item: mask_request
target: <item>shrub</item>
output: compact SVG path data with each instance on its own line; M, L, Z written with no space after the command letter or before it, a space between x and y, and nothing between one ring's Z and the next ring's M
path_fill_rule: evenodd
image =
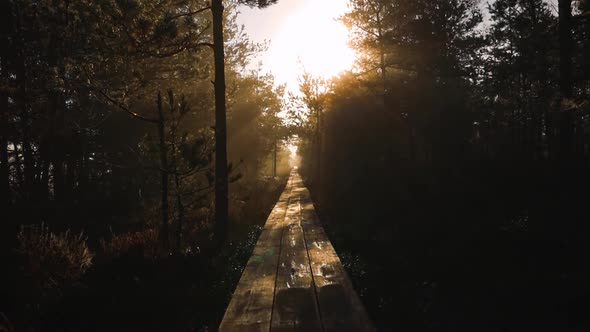
M56 233L50 232L48 227L42 223L41 225L22 226L18 235L18 246L17 251L26 261L25 269L36 285L42 288L59 288L67 284L78 280L92 264L93 255L90 251L87 245L86 240L82 232L76 235L72 234L69 230L63 233Z
M147 229L145 230L136 232L113 235L110 241L101 240L100 242L103 254L109 258L115 258L124 255L139 255L149 259L157 257L159 248L158 243L158 231L155 229Z

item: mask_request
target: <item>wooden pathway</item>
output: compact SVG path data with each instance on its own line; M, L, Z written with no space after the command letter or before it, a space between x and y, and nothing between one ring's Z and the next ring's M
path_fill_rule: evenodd
M251 257L248 262L226 311L219 330L223 332L238 331L375 331L366 312L319 221L308 191L297 171L293 169L285 189L268 218Z

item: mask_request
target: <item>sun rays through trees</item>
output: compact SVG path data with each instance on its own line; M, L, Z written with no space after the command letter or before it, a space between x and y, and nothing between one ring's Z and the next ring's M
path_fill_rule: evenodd
M313 211L333 246L330 260L340 259L377 330L446 331L586 331L590 325L587 315L589 269L585 261L590 235L587 188L590 183L590 2L586 0L321 0L76 0L0 0L0 242L2 274L0 285L0 331L102 331L106 330L201 331L217 329L237 283L260 236L269 239L265 221L281 213L296 228L298 211ZM310 188L305 207L289 191L282 197L289 175L297 173L298 188ZM274 300L275 289L264 290ZM331 271L318 269L324 278Z

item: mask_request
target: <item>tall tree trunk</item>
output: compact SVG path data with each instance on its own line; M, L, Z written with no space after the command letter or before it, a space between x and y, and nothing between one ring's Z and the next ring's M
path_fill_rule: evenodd
M49 184L50 172L49 165L51 164L49 148L48 138L43 138L43 140L40 144L39 153L40 154L41 172L40 177L38 182L39 190L38 196L44 201L49 200Z
M9 160L8 155L8 149L9 135L8 131L9 113L9 92L0 94L0 207L10 205L11 201ZM0 82L5 85L9 76L8 69L9 71L8 58L14 58L14 53L8 50L13 45L8 37L14 31L12 4L8 2L3 2L0 5L1 18L0 33L2 37L0 41L2 45L0 57Z
M563 96L567 98L571 97L573 92L572 77L572 55L573 51L572 28L572 0L559 0L558 4L559 8L559 35L560 57L560 89Z
M85 197L88 184L89 177L88 173L89 167L88 162L87 143L88 139L87 135L86 130L82 129L80 132L80 157L78 169L79 174L78 177L78 182L77 195L80 201L81 202L85 202Z
M33 180L33 157L31 145L30 130L30 116L27 103L26 74L24 56L19 59L17 78L19 82L20 121L21 137L21 142L23 154L22 158L23 166L23 177L22 190L25 201L29 201Z
M171 138L172 159L170 168L173 173L174 177L176 200L177 215L176 232L176 238L175 249L180 253L182 242L182 234L184 218L184 205L182 199L179 170L177 139L177 133L180 117L176 119L171 119L171 130L170 134ZM172 101L172 93L169 91L170 101Z
M573 51L572 30L572 0L559 0L558 4L559 10L559 34L560 56L560 90L563 99L570 99L573 95L572 68L572 55ZM574 137L574 127L573 110L568 106L562 104L560 111L561 124L560 133L560 150L564 158L570 158L573 151Z
M548 65L546 60L542 58L542 62L539 80L540 84L540 89L539 96L542 96L537 104L540 111L537 120L537 154L539 159L548 159L552 157L550 153L551 152L550 145L552 141L552 131L550 121L550 103L547 96L550 96L550 89L548 75L548 71L545 69ZM545 141L544 137L543 133L545 133Z
M63 118L63 106L60 102L60 98L57 91L52 91L49 97L50 117L51 127L49 145L50 157L53 168L53 179L54 197L56 202L63 203L66 201L66 186L65 165L64 140L61 139L63 134L63 128L62 124Z
M8 164L8 101L8 96L5 92L0 95L0 207L10 205L11 201L10 192L9 165ZM7 77L7 66L6 62L7 58L4 53L0 59L1 80L4 82Z
M319 180L321 172L322 163L321 156L321 131L322 121L321 116L322 112L321 108L318 108L316 112L317 112L316 138L316 166L314 180L317 186L318 184L319 186Z
M223 13L224 9L222 0L212 0L212 7L213 34L214 52L215 74L214 88L215 96L215 236L219 244L223 243L227 235L228 227L228 204L229 206L227 155L227 137L226 114L225 75L224 43L223 30Z
M21 167L22 163L22 159L19 150L19 145L15 143L13 146L13 153L15 169L16 181L14 181L18 183L18 186L22 187L24 182L24 175Z
M27 101L27 90L26 63L25 45L22 28L22 18L18 4L15 8L16 19L15 17L18 40L16 43L18 50L18 58L16 66L16 75L18 87L18 101L20 104L20 116L21 142L23 154L22 161L24 167L22 186L21 190L25 201L29 201L33 178L33 169L32 152L30 138L29 125L30 116ZM19 168L20 164L15 167ZM16 138L14 144L16 144Z
M83 112L84 116L82 120L83 125L79 132L80 141L79 144L80 151L79 170L79 180L77 194L80 201L85 203L87 189L90 178L90 171L91 167L89 161L90 132L89 130L84 128L89 127L89 120L90 112ZM90 109L93 107L90 99L90 92L84 88L80 96L80 105L81 109Z
M378 29L377 37L378 41L379 52L380 60L379 66L382 86L383 92L382 90L383 95L382 96L385 107L386 85L386 74L385 53L385 49L383 31L383 27L381 15L382 14L383 6L381 2L379 3L378 11L376 17L376 22Z
M169 209L168 202L168 169L167 148L165 140L165 122L163 110L161 93L158 92L157 100L158 116L159 114L158 123L159 146L160 156L161 189L161 225L159 235L159 239L163 250L167 251L169 248L168 214Z
M276 177L277 175L277 143L275 139L274 143L273 156L273 163L272 167L273 171L272 173L273 177Z
M178 173L178 169L175 169L174 179L175 183L176 197L177 209L178 217L177 221L176 238L176 246L179 251L181 249L182 233L182 228L184 220L184 205L182 201L182 195L180 187L180 178Z

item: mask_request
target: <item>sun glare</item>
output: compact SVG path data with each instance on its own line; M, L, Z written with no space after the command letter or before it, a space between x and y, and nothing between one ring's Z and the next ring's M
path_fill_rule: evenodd
M292 13L285 21L273 37L266 58L279 82L287 82L292 89L297 87L297 78L301 73L303 68L313 75L328 78L335 75L344 70L351 68L354 61L354 53L348 46L348 32L344 25L336 20L346 9L347 0L323 0L310 2L310 4Z

